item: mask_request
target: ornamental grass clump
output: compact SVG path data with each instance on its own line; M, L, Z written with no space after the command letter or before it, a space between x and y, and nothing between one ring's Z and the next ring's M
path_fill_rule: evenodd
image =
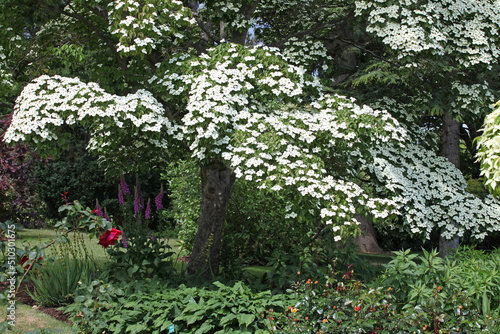
M32 279L34 286L34 292L29 294L39 305L48 306L60 306L72 303L74 299L74 293L81 283L89 283L98 276L99 268L92 256L88 253L83 239L83 235L79 233L75 233L71 239L66 243L60 243L58 249L56 249L57 254L54 261L46 263L39 271L34 273Z

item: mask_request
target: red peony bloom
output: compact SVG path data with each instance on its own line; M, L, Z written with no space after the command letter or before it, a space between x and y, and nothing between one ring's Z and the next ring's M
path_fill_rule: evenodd
M102 245L102 247L106 248L111 245L115 244L118 238L122 233L122 231L113 228L109 231L106 231L100 236L98 244Z

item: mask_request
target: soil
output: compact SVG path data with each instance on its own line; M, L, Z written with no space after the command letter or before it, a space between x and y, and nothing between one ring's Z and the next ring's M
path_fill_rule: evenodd
M66 323L72 325L72 322L68 320L69 316L62 311L57 309L56 307L46 307L38 305L30 296L28 293L28 290L33 293L34 289L32 282L27 282L23 281L19 290L16 296L16 302L31 306L31 307L40 311L58 320ZM0 282L0 293L9 286L9 282Z

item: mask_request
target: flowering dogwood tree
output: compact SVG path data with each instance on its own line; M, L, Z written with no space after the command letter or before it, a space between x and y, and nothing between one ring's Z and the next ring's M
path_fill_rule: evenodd
M411 0L402 2L362 0L356 2L356 14L367 19L367 31L378 37L389 50L391 66L390 71L396 72L404 79L407 90L420 92L410 98L420 99L426 96L427 102L423 109L416 105L415 112L423 114L430 112L440 117L438 126L442 128L441 154L460 169L460 128L467 119L482 117L489 112L489 105L495 100L487 83L479 75L482 71L491 69L500 56L500 7L497 1L448 0L442 1L417 1ZM451 235L443 232L441 242L443 248L457 248L459 239L448 241Z
M80 124L89 129L92 137L88 148L98 154L106 170L136 170L143 164L156 164L171 158L171 153L185 148L201 164L203 197L200 225L190 264L196 271L212 261L209 268L216 275L221 232L232 184L237 177L257 182L261 189L282 192L291 199L300 197L301 210L307 208L309 216L332 226L339 237L350 236L355 230L354 214L361 208L370 207L373 215L388 216L388 201L370 197L357 185L341 175L354 175L357 171L347 163L340 174L327 165L328 161L351 161L370 158L368 148L378 142L403 141L405 132L388 113L358 106L351 100L340 96L323 94L317 79L307 77L302 69L290 64L275 50L262 47L246 47L234 44L223 44L198 56L186 54L173 55L158 65L156 74L148 80L151 91L141 90L126 96L108 94L95 83L85 83L75 78L42 76L27 85L18 99L12 124L6 134L6 142L25 141L36 143L41 151L52 152L55 143L64 143L63 125ZM183 117L169 119L169 111L156 99L155 94L167 105L182 111ZM289 217L294 218L298 209L291 205Z
M199 226L187 271L210 277L217 273L221 233L232 185L238 177L255 183L262 192L278 192L288 202L286 219L310 219L332 227L338 241L357 233L355 214L368 214L381 218L411 210L408 205L401 205L401 180L395 180L382 166L397 165L396 153L403 149L407 131L390 113L357 104L354 99L331 93L332 69L333 49L345 50L345 38L349 33L342 29L353 16L353 3L342 1L209 1L203 2L167 0L96 0L50 1L39 0L25 3L41 11L50 10L50 18L33 37L36 53L56 55L57 64L27 85L17 99L12 124L5 136L6 142L33 142L42 153L53 154L66 146L71 126L84 126L91 135L88 149L98 155L101 165L110 175L144 170L182 156L197 160L201 170L202 207ZM377 196L359 186L359 172L371 172L395 194L380 191ZM445 215L420 224L422 233L438 226ZM416 197L413 210L427 210ZM460 235L463 230L449 228L449 235ZM359 12L375 8L359 3ZM384 147L393 149L394 157L387 155ZM458 176L453 173L455 185L462 185ZM418 197L423 193L421 189L411 196ZM478 228L476 232L479 236L485 229ZM255 35L253 39L249 33L250 26ZM297 19L290 22L290 14ZM435 159L426 155L423 159Z

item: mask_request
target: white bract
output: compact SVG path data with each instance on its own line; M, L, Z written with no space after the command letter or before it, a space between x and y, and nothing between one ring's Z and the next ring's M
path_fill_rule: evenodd
M137 156L137 151L151 150L151 160L161 151L168 147L168 141L162 136L161 131L166 131L173 136L176 127L165 117L162 105L147 91L140 90L133 94L122 96L113 95L106 92L94 83L87 84L75 78L41 76L26 86L16 101L16 105L11 125L5 134L5 142L29 141L42 144L60 139L61 134L64 138L63 125L81 124L90 130L91 138L88 148L98 154L104 165L128 168L133 168L133 161L125 161L119 164L117 158L128 154L132 157Z

